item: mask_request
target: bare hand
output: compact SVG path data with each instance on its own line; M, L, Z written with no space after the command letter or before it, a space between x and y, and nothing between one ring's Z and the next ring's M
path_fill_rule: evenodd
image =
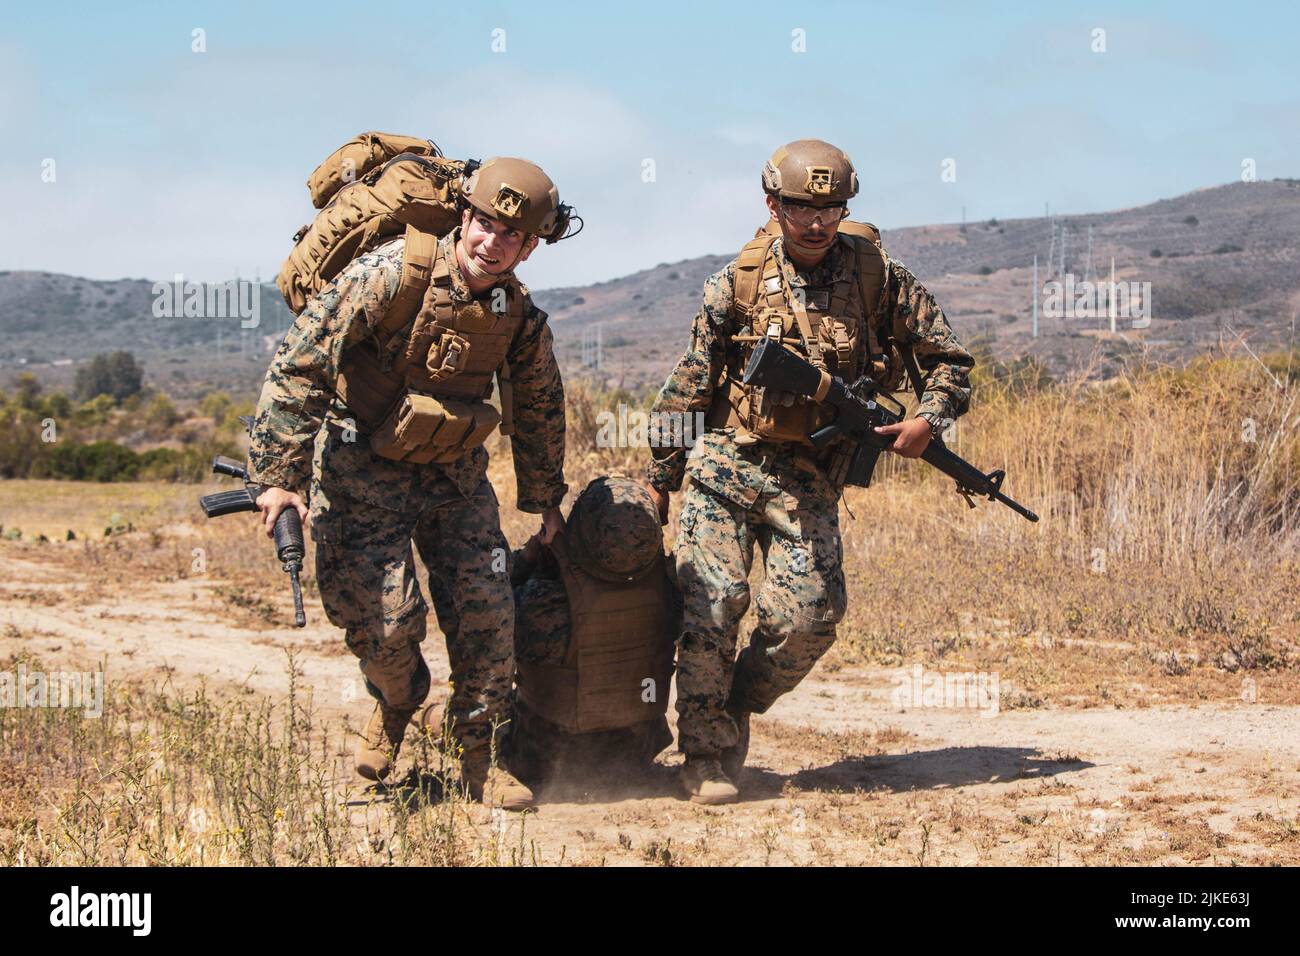
M268 537L273 536L275 524L281 513L286 508L292 506L298 511L302 523L306 526L308 521L308 508L300 495L277 487L264 486L255 501L261 513L265 531Z
M555 535L565 529L565 520L558 506L547 508L542 514L542 526L537 536L541 544L550 544Z
M893 425L879 426L874 429L877 434L897 436L888 450L906 458L918 458L923 454L932 437L932 432L928 421L921 418L913 418Z
M645 486L654 501L659 517L661 525L667 525L669 509L669 494L662 490L647 482Z

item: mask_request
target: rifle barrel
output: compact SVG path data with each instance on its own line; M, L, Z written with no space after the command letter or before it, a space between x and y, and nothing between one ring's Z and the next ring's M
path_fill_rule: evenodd
M1000 492L996 492L993 496L993 498L1009 507L1014 511L1032 522L1039 522L1039 517L1037 514Z
M288 567L291 580L292 592L295 614L295 627L305 627L306 623L305 613L303 605L301 587L299 577L299 570L295 567Z

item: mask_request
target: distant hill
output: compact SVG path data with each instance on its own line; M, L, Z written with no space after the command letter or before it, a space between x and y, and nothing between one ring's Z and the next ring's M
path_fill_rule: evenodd
M1222 323L1248 336L1252 349L1285 341L1300 300L1300 179L1217 186L1139 207L1098 214L938 225L885 230L882 241L892 257L908 266L933 293L963 341L984 340L1000 359L1035 354L1060 374L1095 358L1102 374L1123 355L1146 343L1162 361L1179 361L1218 341ZM698 309L702 281L732 258L749 236L738 236L734 252L666 264L593 286L536 292L535 299L550 312L562 355L576 365L584 355L580 343L594 341L599 327L602 377L631 384L662 379L685 345L687 327ZM1092 233L1092 277L1108 280L1113 256L1117 279L1152 282L1152 326L1114 338L1104 333L1101 320L1040 318L1040 338L1031 338L1032 262L1039 256L1041 284L1049 278L1048 252L1059 272L1061 228L1066 234L1066 271L1084 278L1089 228ZM871 211L854 206L854 214L869 219Z
M1238 331L1257 349L1286 341L1300 298L1300 180L1276 180L1212 187L1139 207L1097 214L914 227L885 231L884 243L891 256L907 265L933 292L963 341L982 340L1000 359L1035 354L1061 373L1092 359L1103 372L1135 348L1151 348L1158 359L1177 362ZM292 320L272 282L262 283L259 327L242 331L238 319L155 318L152 280L98 281L40 272L0 272L0 385L27 368L54 385L70 380L75 363L102 351L129 348L143 361L150 381L178 394L200 393L218 384L236 390L256 388L272 349ZM588 374L631 387L659 383L683 348L704 279L724 265L749 236L738 234L733 251L667 264L594 285L534 291L536 302L549 312L565 374ZM1059 271L1063 231L1067 272L1085 277L1090 227L1092 276L1107 279L1113 257L1118 279L1152 282L1153 320L1150 329L1110 337L1099 320L1040 317L1040 338L1030 337L1032 261L1039 256L1041 282L1049 278L1048 253ZM853 214L870 220L870 210L858 204Z
M130 349L145 366L147 381L177 395L200 395L218 386L243 391L255 386L270 354L294 319L273 283L261 284L258 327L243 329L241 319L166 318L154 316L154 281L141 279L101 281L59 274L26 271L0 273L0 385L24 371L34 371L48 387L66 387L73 377L75 365L101 352Z

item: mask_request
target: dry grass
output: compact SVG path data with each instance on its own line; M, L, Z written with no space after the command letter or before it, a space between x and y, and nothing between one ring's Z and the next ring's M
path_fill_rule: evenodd
M426 740L410 743L409 774L398 785L359 792L339 729L319 722L309 699L298 695L292 658L288 661L289 695L279 704L219 698L201 687L194 691L116 683L117 697L98 720L73 709L0 708L0 865L470 865L523 864L532 862L522 817L507 822L470 803L455 783L454 763Z
M78 540L105 538L105 530L112 527L157 528L174 522L192 520L197 510L197 496L217 488L216 482L203 486L151 481L120 483L71 482L48 479L4 480L0 485L0 525L8 532L20 531L24 540L33 540L43 534L52 541L63 541L71 530Z
M981 467L1007 469L1007 491L1043 516L1036 526L989 502L970 512L945 480L918 463L888 462L872 489L850 489L842 516L851 610L825 666L923 664L1000 673L1003 708L1132 707L1256 697L1271 704L1300 702L1300 608L1294 600L1300 473L1297 380L1275 359L1271 375L1249 358L1198 362L1183 370L1138 369L1105 385L1071 384L1025 392L984 384L958 438L957 451ZM768 725L766 740L807 753L809 772L794 773L769 816L737 829L725 812L688 806L660 824L639 819L636 839L618 830L636 811L611 808L577 847L537 847L527 835L528 818L514 818L504 833L455 794L440 792L441 756L425 753L425 785L357 799L339 728L320 722L308 700L219 699L200 688L126 686L100 721L65 711L0 710L0 863L303 863L308 864L624 862L658 865L735 862L763 847L760 862L1081 863L1206 862L1253 859L1241 844L1247 837L1268 848L1270 860L1300 861L1295 814L1290 806L1262 810L1235 832L1216 829L1212 794L1157 799L1151 776L1135 770L1132 801L1098 804L1059 779L1013 780L999 800L973 808L943 791L885 795L858 788L847 768L909 750L910 734L886 725L867 735ZM51 589L76 579L89 600L134 581L177 581L202 573L218 580L213 607L242 629L284 625L286 584L269 545L250 518L202 522L193 499L211 486L7 482L0 486L0 523L22 529L24 540L0 545L51 566ZM574 493L598 473L641 474L645 449L600 449L592 441L596 414L632 397L591 391L571 382L568 477ZM492 467L507 535L518 546L535 530L537 518L514 511L515 489L506 440L498 439ZM49 592L26 587L7 599L40 605ZM1262 801L1286 788L1264 774L1258 784ZM115 513L135 530L103 536ZM318 613L309 566L303 582Z
M852 605L839 650L846 658L895 664L914 659L1000 671L1027 707L1043 702L1142 705L1168 699L1238 698L1250 687L1261 701L1296 701L1300 609L1293 600L1300 500L1300 389L1293 378L1272 376L1250 360L1199 361L1185 370L1142 370L1103 386L1078 384L1023 394L987 388L959 435L958 452L984 468L1006 468L1008 492L1041 514L1036 526L989 502L970 512L943 477L917 464L891 465L892 479L870 490L850 489L844 523Z

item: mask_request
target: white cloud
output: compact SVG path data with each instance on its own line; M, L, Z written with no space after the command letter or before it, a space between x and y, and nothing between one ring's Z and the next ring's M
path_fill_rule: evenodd
M543 165L588 224L581 238L545 249L523 270L534 287L596 282L667 260L732 249L749 234L762 210L756 175L748 153L727 142L700 143L676 130L654 127L637 111L610 94L573 80L535 77L509 69L470 69L447 77L424 67L380 84L359 64L340 63L331 71L329 95L314 101L288 97L301 89L291 79L313 64L242 55L208 53L207 58L181 55L150 70L168 81L125 78L103 97L105 123L131 123L122 135L131 148L110 148L94 130L66 136L52 117L43 137L62 143L56 184L40 185L37 169L26 170L32 185L16 192L9 212L27 228L0 234L0 260L6 268L45 269L103 278L130 276L219 280L237 273L271 279L290 248L289 235L313 214L303 182L327 151L358 131L376 128L434 137L451 156L523 155ZM657 182L642 182L642 162L649 157L656 162ZM15 160L0 159L11 175Z

